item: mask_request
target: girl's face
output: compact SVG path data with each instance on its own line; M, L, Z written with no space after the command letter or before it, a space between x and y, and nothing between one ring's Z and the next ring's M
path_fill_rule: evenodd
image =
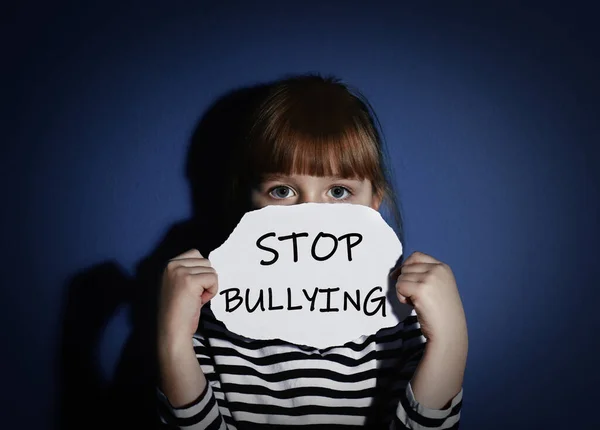
M371 181L367 179L361 180L336 177L321 177L305 175L283 175L277 174L268 176L252 190L251 198L254 208L258 209L270 205L290 205L302 203L348 203L366 205L378 211L382 199L374 193Z

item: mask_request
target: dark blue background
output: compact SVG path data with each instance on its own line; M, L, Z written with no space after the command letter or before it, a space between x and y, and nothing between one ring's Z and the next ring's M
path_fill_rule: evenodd
M378 113L390 148L406 224L406 255L418 249L450 264L456 276L467 315L470 338L461 429L592 429L598 423L599 263L599 83L598 22L593 7L569 2L567 7L522 2L436 3L414 7L413 2L165 2L161 5L106 2L22 2L3 12L2 91L3 191L2 230L2 428L7 421L25 428L50 428L70 414L83 420L64 400L77 398L90 422L103 413L94 404L107 381L113 379L132 325L128 294L119 294L122 279L135 276L137 264L151 254L172 226L192 216L192 204L184 167L191 134L211 103L233 89L290 73L313 71L336 74L364 91ZM109 282L84 283L74 295L73 276L107 261L100 271ZM71 397L65 397L64 372L80 381Z

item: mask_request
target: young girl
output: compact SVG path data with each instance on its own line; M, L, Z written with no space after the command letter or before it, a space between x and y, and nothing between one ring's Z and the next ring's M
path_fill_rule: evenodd
M447 265L426 254L416 252L409 256L395 273L398 300L413 307L412 314L396 326L347 344L322 350L276 341L251 340L231 333L212 314L208 302L218 291L218 278L209 261L193 249L170 260L164 272L159 305L158 355L160 372L159 407L161 419L175 428L190 429L336 428L433 429L458 428L462 398L462 385L467 353L467 333L464 312L452 271ZM248 198L254 208L310 202L330 203L341 202L366 205L378 211L384 203L398 214L391 183L386 174L384 151L372 109L363 96L336 80L312 75L287 78L270 84L267 96L256 114L241 157L236 183L240 198Z

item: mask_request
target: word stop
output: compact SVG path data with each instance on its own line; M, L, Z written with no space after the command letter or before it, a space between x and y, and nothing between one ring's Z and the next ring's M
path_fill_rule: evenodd
M348 233L337 237L331 233L321 232L314 238L310 249L310 253L313 259L317 261L325 261L332 257L336 252L340 242L345 241L346 249L346 253L348 261L352 261L352 249L362 242L363 236L359 233ZM277 236L275 232L269 232L259 237L256 242L256 246L260 249L274 254L271 260L261 260L260 264L265 266L274 264L279 258L279 253L275 248L262 244L266 239ZM293 248L293 262L298 262L298 239L310 236L307 232L298 233L294 232L289 235L276 237L280 241L286 241L290 240Z

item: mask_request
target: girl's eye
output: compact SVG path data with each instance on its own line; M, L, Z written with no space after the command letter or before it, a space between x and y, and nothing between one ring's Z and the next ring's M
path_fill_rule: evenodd
M294 194L293 190L289 187L285 186L277 186L270 190L269 195L274 198L279 199L284 199L294 195Z
M347 188L340 186L333 186L329 191L328 195L329 195L333 198L339 200L343 200L347 198L351 195L351 193Z

